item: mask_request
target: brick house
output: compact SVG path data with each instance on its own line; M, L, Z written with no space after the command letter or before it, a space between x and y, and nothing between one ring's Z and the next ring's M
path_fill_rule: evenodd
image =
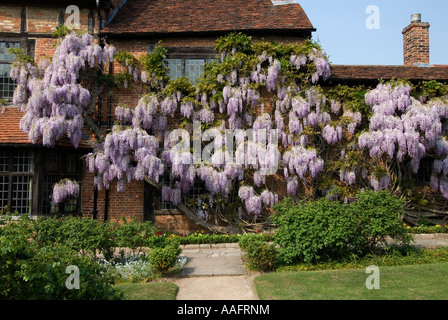
M79 8L81 29L100 36L118 48L132 53L137 57L149 53L160 40L167 51L167 61L171 79L185 76L194 82L204 71L205 63L216 56L213 47L217 38L230 32L240 31L252 36L254 40L261 39L283 42L300 42L310 38L315 29L300 5L289 1L261 0L222 0L218 1L174 0L58 1L58 5L50 1L25 1L17 0L0 3L0 99L11 99L14 87L8 72L13 57L7 55L7 47L21 47L38 61L41 57L52 54L54 39L51 35L55 28L70 20L71 11L66 12L67 7L74 4ZM118 193L112 184L109 190L96 191L93 187L93 177L79 158L91 149L85 142L76 150L68 148L67 142L61 141L53 150L29 143L26 135L18 130L21 114L15 107L5 106L2 111L0 127L0 206L34 215L79 214L103 220L118 219L122 216L154 221L161 229L185 233L202 228L183 213L170 205L161 201L159 192L145 182L135 181L127 185L124 193ZM431 80L448 81L448 68L429 66L429 39L426 35L429 25L416 20L404 30L404 48L405 62L403 66L352 66L332 65L332 78L324 85L374 83L379 79L406 78L412 80ZM110 128L114 109L120 102L135 107L138 98L133 91L120 89L113 92L114 99L102 99L97 107L102 112L97 122L105 129ZM81 184L81 196L77 199L69 199L65 204L55 204L50 201L51 185L64 177L76 178ZM420 40L427 46L427 50L413 44ZM110 70L119 67L115 62Z

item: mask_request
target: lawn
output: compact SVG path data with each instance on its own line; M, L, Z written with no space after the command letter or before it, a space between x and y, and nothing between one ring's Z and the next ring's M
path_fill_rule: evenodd
M146 283L129 283L117 284L116 287L123 292L126 300L175 300L178 288L175 284L168 282L150 282Z
M258 276L255 280L255 284L260 300L448 300L448 263L434 263L430 264L384 267L380 267L380 288L370 290L366 288L366 281L370 274L366 274L366 269L284 272L279 272Z

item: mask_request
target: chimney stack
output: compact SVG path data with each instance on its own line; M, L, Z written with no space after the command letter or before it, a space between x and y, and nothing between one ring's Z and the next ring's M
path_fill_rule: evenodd
M404 58L404 65L411 66L430 67L430 55L429 36L429 32L430 24L426 22L421 22L421 13L411 15L411 24L403 30Z

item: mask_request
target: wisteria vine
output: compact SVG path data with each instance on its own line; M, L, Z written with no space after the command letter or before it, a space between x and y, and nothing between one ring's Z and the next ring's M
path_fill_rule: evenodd
M204 186L203 195L194 200L197 215L202 219L210 219L212 206L215 211L233 210L243 220L243 214L258 219L283 197L318 196L320 192L328 197L347 198L346 189L368 186L376 190L389 187L393 179L386 167L392 162L403 163L409 160L414 174L418 171L421 159L431 153L436 156L430 186L448 199L448 141L444 136L444 120L447 116L447 104L445 99L430 99L424 102L412 96L412 86L406 81L382 83L366 92L360 108L354 107L354 98L345 101L338 96L325 91L319 84L329 79L331 70L327 57L318 45L310 41L291 45L252 42L250 37L239 34L231 34L217 41L218 60L210 65L201 80L195 86L183 78L168 81L161 48L140 60L122 52L117 60L123 67L125 87L132 83L148 86L148 91L139 98L137 106L116 105L115 110L116 125L86 158L89 170L95 174L95 187L108 189L116 181L117 191L123 191L127 182L134 180L148 180L161 185L161 199L179 206L198 181ZM114 59L115 49L111 46L103 48L93 42L90 36L70 34L59 45L50 64L38 67L28 63L17 63L11 73L18 83L13 102L26 113L21 122L21 128L33 143L42 140L43 145L50 146L66 135L75 147L80 143L84 112L91 101L91 93L79 84L82 73ZM199 146L200 156L205 148L213 150L210 159L199 158L192 141L198 130L200 134ZM180 135L169 134L180 125L189 139L185 146L173 152L173 147L179 147ZM75 189L66 183L59 185L54 200L59 202L67 192L61 191L63 187ZM274 164L277 171L266 176L260 170ZM230 147L227 134L230 129L232 133ZM230 198L236 206L228 206Z

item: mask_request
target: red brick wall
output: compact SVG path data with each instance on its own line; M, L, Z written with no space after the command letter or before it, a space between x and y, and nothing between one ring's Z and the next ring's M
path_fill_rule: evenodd
M35 41L35 49L33 53L37 63L45 57L50 57L54 51L54 44L57 40L50 36L55 32L58 25L58 18L60 10L64 11L65 15L64 22L72 13L65 13L65 8L60 8L54 7L50 8L26 6L27 7L17 6L0 6L0 41L4 37L17 39L21 38ZM80 8L80 31L88 31L88 18L90 10L86 9ZM24 24L26 34L21 34L22 11L24 9L26 20Z
M0 32L13 32L18 33L20 32L21 18L21 7L0 6Z
M65 13L66 8L62 7L61 8L53 7L51 8L41 7L25 6L26 18L26 31L31 34L46 34L50 35L55 31L58 24L58 18L60 10L64 10L65 16L64 22L72 13ZM20 33L21 20L22 6L0 6L0 32ZM88 27L88 18L90 9L80 8L80 30L87 31ZM95 23L95 29L97 26Z
M143 181L134 181L126 184L126 188L124 192L118 192L116 188L116 183L112 183L109 190L108 220L117 221L124 217L128 220L134 218L142 221L143 213ZM93 173L88 172L88 168L84 167L81 188L81 206L83 215L93 218L94 202ZM104 188L97 193L97 219L104 220L106 200L106 193Z
M53 55L54 51L54 45L57 41L57 39L51 38L35 38L35 49L34 56L36 63L38 63L43 60L47 59Z
M183 214L179 213L166 213L162 214L155 214L155 224L159 230L166 232L171 232L175 233L188 234L193 233L196 231L204 229L192 221Z

